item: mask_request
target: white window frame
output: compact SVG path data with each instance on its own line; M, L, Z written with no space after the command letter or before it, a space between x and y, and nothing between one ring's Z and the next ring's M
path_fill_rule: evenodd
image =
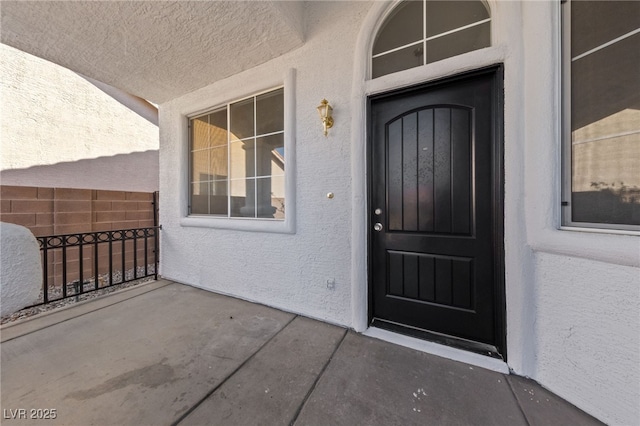
M561 216L560 229L565 230L627 234L640 235L640 225L635 225L581 222L572 221L572 208L571 204L572 184L572 146L571 123L571 64L572 60L570 48L571 44L571 0L562 0L560 5L561 25L560 31L561 37L561 59L560 63L561 71L561 103L562 107L561 128L561 168L561 198L560 202ZM584 53L580 57L585 56L607 46L613 42L610 42Z
M369 73L368 78L373 80L373 59L413 46L421 45L423 50L423 64L417 66L403 69L392 73L382 75L374 78L383 78L389 75L432 64L433 62L427 62L427 42L439 38L477 26L486 23L490 23L489 38L490 42L489 46L463 53L455 56L459 56L480 50L490 48L493 44L493 34L491 9L485 0L476 0L483 4L487 10L489 17L485 19L444 32L427 37L427 18L426 3L430 0L422 0L423 5L422 28L422 39L394 48L373 55L373 50L376 38L383 26L380 26L376 29L369 52L369 62L368 67ZM404 1L400 1L388 10L381 21L381 25L384 25L389 17ZM438 62L452 58L448 57L434 62Z
M284 150L285 168L284 172L285 186L285 199L286 207L284 219L235 217L208 215L190 215L187 206L185 206L185 214L180 221L180 225L186 227L197 227L227 229L258 232L287 233L295 233L296 202L295 192L296 188L295 177L295 71L291 68L280 81L274 84L265 84L258 90L227 97L221 102L212 102L211 107L189 112L183 115L187 122L193 118L224 107L228 109L231 104L282 88L284 93ZM186 201L190 202L190 181L189 174L191 170L190 164L191 158L189 137L188 133L185 138L184 148L187 152L186 185L183 190L186 191Z

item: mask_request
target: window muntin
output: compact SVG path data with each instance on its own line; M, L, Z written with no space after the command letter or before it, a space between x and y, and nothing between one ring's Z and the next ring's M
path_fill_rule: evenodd
M563 197L563 225L585 227L640 230L640 89L640 1L573 1L564 4L565 125L565 149Z
M490 18L488 10L481 1L434 1L426 0L414 1L408 0L400 3L387 18L378 32L372 51L372 77L375 78L395 72L423 65L481 48L490 46Z
M239 218L284 219L285 211L284 114L284 90L280 88L234 102L210 112L189 118L190 138L190 196L189 215L206 215Z

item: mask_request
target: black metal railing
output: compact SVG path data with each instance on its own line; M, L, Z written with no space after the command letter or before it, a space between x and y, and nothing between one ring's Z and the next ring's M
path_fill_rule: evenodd
M151 227L36 237L39 243L42 256L43 274L43 289L42 302L36 305L45 304L70 297L78 297L83 294L152 276L157 280L158 274L159 226Z

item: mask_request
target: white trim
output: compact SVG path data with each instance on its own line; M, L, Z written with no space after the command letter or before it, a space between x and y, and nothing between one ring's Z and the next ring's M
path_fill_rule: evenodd
M575 57L571 59L572 62L578 60L596 52L616 43L634 35L640 33L640 28L632 31L617 38L603 44L594 48Z
M281 134L285 133L283 129L282 131L271 132L269 133L259 134L255 136L248 137L240 139L233 139L233 142L243 141L251 139L254 139L266 137Z
M382 26L389 17L391 13L402 1L393 1L383 5L383 12L379 15L373 28L371 39L368 44L368 59L367 68L365 76L370 79L373 66L373 59L375 59L422 43L423 51L423 66L427 64L427 42L436 39L480 25L492 21L492 13L491 9L485 0L480 0L487 10L489 17L485 19L428 37L426 25L427 17L427 0L423 0L422 5L423 12L422 21L422 25L423 35L422 39L373 55L373 44ZM493 31L490 30L490 46L494 44L493 35Z
M415 45L420 44L424 42L424 38L420 40L416 41L405 45L382 52L375 55L372 55L372 59L374 59L403 49L414 46Z
M558 151L558 167L556 171L561 180L555 184L559 195L554 209L555 217L555 225L559 229L566 223L571 223L571 207L562 204L571 199L571 143L564 143L571 140L570 118L571 114L571 98L570 83L571 79L570 48L570 42L571 22L570 15L571 1L563 4L559 3L556 7L557 20L554 25L556 40L555 46L557 50L556 63L559 69L554 80L556 97L555 101L559 107L555 118L556 124L555 136L559 142Z
M371 57L372 47L377 31L395 5L391 2L374 2L362 23L355 45L350 108L351 112L351 167L352 191L351 198L352 202L351 215L352 230L351 235L351 324L355 331L362 332L366 330L368 325L368 270L367 265L368 253L367 239L368 219L367 210L366 141L366 101L365 86L366 80L370 77L372 61Z
M378 328L371 327L362 333L363 335L385 341L433 355L483 368L505 374L509 374L509 367L504 361L475 353L407 336Z
M640 130L635 130L631 131L619 133L608 135L598 137L579 141L571 141L571 145L577 145L594 142L603 140L616 138L633 135L638 134L640 134Z
M426 38L426 41L429 41L464 30L491 21L491 17L486 19L482 20L462 27L442 33Z
M601 234L627 235L632 236L640 236L640 231L630 229L628 230L620 228L620 225L616 225L616 228L606 229L608 228L583 227L577 226L561 226L560 229L565 231L582 232ZM598 226L602 226L607 224L597 224Z
M295 230L290 230L285 221L287 220L264 218L251 218L237 217L215 216L210 215L204 216L194 216L184 217L180 219L180 226L185 227L211 228L218 229L228 229L242 231L274 233L295 233Z
M252 94L247 95L246 93L236 99L228 100L224 102L216 102L217 106L207 108L203 108L198 111L192 112L194 113L185 114L189 119L193 119L216 112L220 111L224 109L228 109L231 105L237 103L253 98L257 97L270 92L276 91L283 88L286 85L281 82L268 88L264 88L264 87ZM228 120L227 125L230 126L229 119Z
M251 139L253 139L253 147L254 151L253 156L254 163L253 166L254 174L253 178L254 208L254 218L258 218L258 193L257 174L258 170L257 165L257 137L255 136ZM253 130L254 136L257 131L257 95L253 95L253 103ZM229 194L229 198L232 196ZM231 177L230 174L229 172L229 177ZM284 111L284 104L283 108Z
M226 218L230 218L231 206L231 194L232 190L230 177L231 177L232 166L231 159L231 121L230 104L228 101L225 106L226 115L227 121L227 145L226 143L227 151L227 185L226 183L227 190L226 194L227 202L227 211ZM209 212L211 212L211 197L207 197L209 198ZM189 208L189 210L189 216L191 213Z
M560 231L575 231L596 234L603 234L636 236L640 235L640 229L639 225L597 223L578 222L573 220L573 212L571 204L573 179L572 166L572 146L618 137L628 136L640 133L636 130L579 141L573 141L571 129L571 68L573 62L595 52L640 32L640 28L601 45L573 58L570 51L572 29L571 25L571 1L562 4L558 4L556 12L560 18L555 27L556 35L558 42L556 47L561 53L557 55L557 77L554 82L557 86L555 91L559 107L557 136L559 141L560 161L558 162L561 168L559 172L560 180L557 186L560 190L559 202L554 207L556 222L556 229ZM632 260L627 254L617 261L603 254L599 258L606 262L633 266L640 265L640 260ZM549 248L539 247L537 251L545 252ZM577 252L585 251L583 246ZM586 254L577 256L589 258ZM550 250L554 254L564 254Z
M243 87L243 89L249 91L257 85L261 85L250 94L244 93L231 102L221 99L212 99L211 103L219 106L212 108L204 108L195 104L194 110L180 111L180 114L188 120L220 109L223 102L227 107L231 104L282 88L284 89L284 122L285 194L286 210L284 219L258 218L243 218L223 216L195 215L190 216L186 203L183 209L184 214L180 219L180 226L225 229L232 229L242 231L295 234L296 215L295 128L295 69L291 68L279 80L271 81L262 80ZM187 167L185 181L181 183L181 191L186 191L186 198L189 202L189 167ZM190 158L189 149L189 134L185 131L187 140L181 144L187 149L186 156ZM230 113L227 116L229 128ZM227 179L229 186L232 179Z
M490 46L424 65L407 69L368 80L364 82L364 96L368 96L386 92L417 84L423 83L458 74L467 71L498 64L503 62L507 56L507 50L502 46Z
M423 22L423 38L422 42L423 48L423 65L426 65L427 61L427 23L426 25L427 17L427 0L424 0L422 10L423 8L423 18L422 16ZM377 33L376 31L376 35L377 37ZM380 29L377 30L380 31Z
M543 192L531 191L524 209L528 247L535 252L546 253L574 258L580 258L617 265L640 267L640 257L638 253L640 240L634 231L599 228L587 228L581 223L572 224L568 222L560 223L560 186L566 185L567 179L561 178L551 183L558 194L552 198ZM557 146L551 156L536 159L540 161L554 161L560 166L557 155L560 149L566 150L570 145L563 142L562 136L566 136L567 128L560 117L563 107L568 108L570 98L565 95L563 100L561 89L567 90L566 81L561 86L561 74L568 76L569 70L557 60L549 69L555 76L552 81L553 87L546 93L554 93L549 99L553 106L547 113L554 125L549 137L558 137ZM558 51L555 58L559 58L563 40L570 31L570 20L567 13L561 13L561 6L556 2L549 11L555 30L553 34L553 44ZM545 211L553 212L554 216L549 222L549 216L539 213ZM529 178L530 182L541 178L533 172ZM563 167L563 173L570 173L570 168ZM567 2L562 7L570 7L571 3ZM564 29L560 32L560 23L564 24ZM563 161L568 161L565 154ZM566 48L562 54L567 55ZM566 196L566 189L562 196ZM567 57L563 56L565 62Z
M351 297L352 326L356 332L364 332L368 326L368 225L369 219L367 207L367 171L366 167L367 149L366 143L367 135L367 97L374 94L385 92L457 74L462 72L506 62L510 54L506 46L495 44L494 31L492 31L492 46L466 53L432 63L371 79L372 55L372 47L377 33L389 14L396 6L398 2L375 2L363 22L356 42L352 84L351 105L352 118L351 127L352 224ZM489 9L489 14L493 17L493 11Z

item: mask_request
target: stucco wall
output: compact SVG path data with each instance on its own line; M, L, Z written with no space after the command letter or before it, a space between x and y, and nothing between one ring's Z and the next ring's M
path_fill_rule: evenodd
M72 71L0 43L0 109L1 136L0 159L0 177L5 185L58 187L142 191L149 192L158 190L158 126L154 122L155 108L142 100L96 82L101 88Z
M275 60L160 106L161 140L161 190L172 194L167 201L161 201L161 220L163 227L162 273L166 277L201 287L234 295L347 326L351 324L350 237L351 232L350 137L351 117L349 113L354 46L359 26L371 4L361 2L309 3L307 12L306 45ZM291 68L295 68L295 87L286 88L295 90L296 202L297 213L295 234L248 232L207 228L180 227L180 220L186 208L186 166L185 115L282 84L283 78ZM335 124L326 139L315 108L325 96L334 107ZM327 288L327 280L336 281L333 289ZM332 200L326 197L328 191L336 194Z
M522 171L523 216L516 219L524 230L523 239L508 241L510 245L533 251L535 259L531 273L519 282L507 279L507 292L516 288L528 296L519 302L508 299L507 311L522 310L521 322L531 324L531 334L521 336L536 343L522 370L548 388L608 424L640 424L640 347L639 343L640 329L640 236L608 232L600 233L587 230L558 229L560 222L560 97L561 89L557 59L559 55L559 4L555 2L522 2L522 18L524 80L523 97L521 101L523 158L518 163ZM506 270L515 270L519 265L509 262Z
M640 356L638 352L640 346L639 319L640 307L640 274L637 268L622 266L612 268L610 264L597 261L540 253L536 256L537 318L537 351L538 355L536 379L550 389L610 424L636 424L639 419L640 385Z
M365 331L367 326L366 207L365 96L502 62L505 67L505 243L508 365L515 373L528 376L605 422L635 425L640 419L637 388L628 384L640 382L639 360L640 240L637 236L559 230L560 129L558 2L491 2L493 24L492 47L367 82L368 51L375 31L388 7L386 2L313 2L306 6L306 45L277 59L162 105L160 109L161 137L161 222L163 226L162 275L185 283L245 298ZM186 115L262 90L279 81L289 68L295 68L296 225L294 234L248 232L202 227L180 226L187 206L187 174ZM324 96L334 105L335 125L324 139L315 107ZM327 278L336 280L335 290L327 289ZM328 200L325 193L335 192L335 199ZM627 324L620 329L616 322L623 321Z
M0 222L0 315L5 316L38 302L38 298L42 285L42 271L39 245L32 233L27 228L14 224Z

